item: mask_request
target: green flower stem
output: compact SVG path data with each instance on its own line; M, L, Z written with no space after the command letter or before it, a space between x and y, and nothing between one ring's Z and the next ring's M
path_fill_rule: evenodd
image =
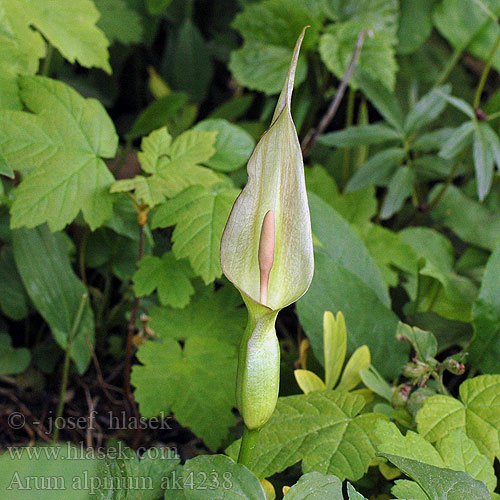
M82 318L85 305L88 298L88 294L84 293L81 298L78 310L71 329L69 333L66 347L62 378L58 405L56 413L56 421L61 417L63 412L68 381L69 369L71 358L72 344ZM56 425L53 436L53 442L56 443L59 437L59 427Z
M500 45L500 33L499 33L485 65L481 74L480 80L477 87L474 99L473 104L474 109L478 109L480 104L481 96L489 73L492 66L494 57Z
M278 311L274 311L245 298L249 314L248 323L241 342L238 365L236 398L238 407L247 428L254 430L263 426L270 417L274 410L277 401L279 390L280 349L275 329L275 323Z
M251 456L256 444L259 430L251 430L245 427L242 439L237 462L247 467L249 467Z

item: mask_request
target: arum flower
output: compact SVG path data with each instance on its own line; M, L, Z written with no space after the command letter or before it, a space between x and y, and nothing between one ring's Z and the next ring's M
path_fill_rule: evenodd
M224 274L239 290L246 304L249 315L248 324L240 347L237 383L237 405L248 429L259 429L269 418L274 410L278 396L280 351L275 331L275 321L279 311L299 299L308 289L312 280L314 267L312 236L301 149L291 115L290 106L299 51L305 32L305 27L296 43L288 74L277 104L271 124L257 145L247 165L248 182L235 202L222 237L221 246L221 264Z

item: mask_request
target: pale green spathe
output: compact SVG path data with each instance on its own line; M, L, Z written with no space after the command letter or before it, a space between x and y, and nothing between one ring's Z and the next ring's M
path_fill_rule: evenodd
M306 292L312 280L314 266L312 236L301 149L291 115L290 106L299 51L305 32L305 27L296 44L288 75L279 98L271 125L257 145L248 163L248 183L235 202L222 237L221 246L221 266L225 275L240 291L247 306L249 315L248 324L240 347L236 391L238 407L248 429L259 429L269 419L275 408L279 390L280 351L275 329L275 320L280 309L294 302ZM263 279L261 274L261 266L271 267L270 274ZM263 226L264 216L272 212L264 231ZM259 255L264 253L268 263L259 262Z

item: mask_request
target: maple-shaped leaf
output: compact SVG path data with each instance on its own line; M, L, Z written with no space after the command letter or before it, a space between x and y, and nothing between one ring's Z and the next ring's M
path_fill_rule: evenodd
M450 434L455 428L463 429L467 436L473 440L481 453L485 455L492 461L496 457L500 458L500 400L499 396L500 386L500 375L483 375L464 381L459 388L460 400L452 397L443 395L436 395L426 399L422 407L418 412L416 418L419 433L431 442L439 440Z
M162 127L143 138L138 158L143 171L151 175L138 175L131 179L124 179L116 181L111 188L111 192L129 192L133 191L137 200L147 205L151 208L176 195L189 186L197 184L208 186L218 183L224 180L223 176L199 164L208 160L215 154L214 144L216 132L195 131L191 130L185 132L173 141L166 127Z
M372 413L359 414L366 403L364 397L339 390L333 390L279 398L274 414L259 432L256 444L248 466L259 478L268 477L302 460L303 473L315 471L325 474L333 474L342 479L356 480L362 477L375 455L375 440L374 429L377 422L386 418L381 415ZM228 453L231 457L237 455L240 440L229 447Z
M227 435L229 426L234 425L235 418L232 412L235 402L235 387L237 360L237 351L236 346L210 338L196 336L186 340L183 347L175 340L166 338L159 342L149 341L138 349L137 356L142 365L134 365L132 373L132 384L136 387L135 397L140 407L141 415L146 418L162 415L167 416L171 411L182 425L190 427L194 433L201 437L210 449L216 449Z
M188 258L194 271L201 276L207 285L222 274L219 259L219 250L222 233L233 204L239 191L226 183L221 183L208 187L197 185L189 187L177 196L159 207L152 220L152 228L176 226L172 236L174 255L178 258Z
M108 191L114 179L102 158L114 157L118 142L114 126L102 105L96 99L85 99L68 85L45 77L35 76L24 76L19 79L21 100L32 113L17 111L1 111L0 116L0 144L5 161L15 170L24 171L31 170L16 189L16 197L11 210L11 228L25 226L31 228L47 222L52 231L60 230L75 219L80 210L93 231L112 215L112 198Z
M158 290L158 296L161 304L171 306L175 308L183 308L189 303L191 295L195 292L190 280L191 271L188 264L182 261L177 261L172 252L166 252L161 258L154 256L147 256L142 258L138 264L138 269L133 277L135 295L140 297L151 294L154 290Z

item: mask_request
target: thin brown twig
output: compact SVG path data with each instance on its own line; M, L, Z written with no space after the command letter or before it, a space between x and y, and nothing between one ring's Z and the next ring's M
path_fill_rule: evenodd
M305 157L308 154L320 135L323 133L334 117L339 107L346 90L349 81L355 69L367 34L367 30L362 30L359 34L349 65L338 89L327 111L316 128L309 131L302 143L302 152Z
M109 385L104 380L98 359L88 336L86 334L86 341L93 361L94 367L96 371L97 379L102 390L108 399L112 404L119 405L121 404L121 401L116 400L110 393L107 388Z
M137 406L135 402L130 383L131 367L131 363L133 351L133 340L136 324L136 319L140 301L140 299L136 296L133 303L128 329L127 337L125 361L124 366L124 387L126 396L131 406L136 421L139 422L140 418ZM144 252L144 241L145 237L144 228L146 221L141 218L141 212L139 212L138 221L139 219L139 250L137 263L142 259ZM138 425L132 446L135 449L138 445L142 432Z

